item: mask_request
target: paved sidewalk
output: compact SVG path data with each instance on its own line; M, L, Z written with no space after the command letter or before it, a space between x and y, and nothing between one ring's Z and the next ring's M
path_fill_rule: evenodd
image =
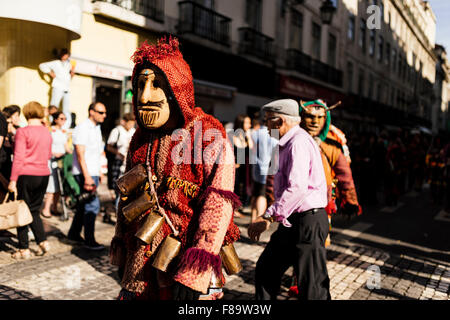
M96 227L97 241L107 246L105 250L97 253L89 251L81 246L69 245L65 239L71 220L64 222L55 217L45 221L52 249L48 256L34 257L30 260L17 262L9 256L17 243L16 238L0 238L0 300L40 299L49 300L110 300L116 297L120 289L117 277L117 269L109 264L108 255L109 244L114 232L114 225L103 223L99 215ZM328 262L328 270L331 281L331 291L332 299L345 300L378 300L382 299L395 300L422 299L450 300L450 263L420 259L406 255L396 255L373 248L352 243L351 239L338 232L333 232L332 245L327 248ZM254 289L254 271L257 260L276 225L272 226L269 232L263 234L260 242L254 243L248 239L247 232L248 217L235 219L241 230L241 239L235 246L244 268L238 275L226 276L225 299L232 300L244 300L253 299ZM289 299L287 292L290 282L291 268L285 275L280 299ZM104 201L110 199L103 185L99 190ZM32 241L31 248L36 250L36 244Z

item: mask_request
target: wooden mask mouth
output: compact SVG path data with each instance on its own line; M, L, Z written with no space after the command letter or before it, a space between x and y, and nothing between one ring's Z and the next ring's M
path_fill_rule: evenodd
M157 120L159 119L160 115L160 111L158 110L152 110L144 109L140 109L139 111L139 115L141 119L141 120L145 126L150 126L154 125Z

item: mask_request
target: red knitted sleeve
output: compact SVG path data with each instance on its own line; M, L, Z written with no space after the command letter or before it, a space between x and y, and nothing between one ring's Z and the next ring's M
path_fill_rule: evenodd
M177 273L173 279L197 291L206 293L211 277L212 270L220 270L221 262L219 254L224 238L233 215L233 207L234 203L233 199L234 177L234 156L229 142L226 138L214 140L204 151L204 171L205 181L208 181L210 189L204 196L204 200L199 219L199 226L194 238L194 243L193 247L188 249L181 258L181 263Z

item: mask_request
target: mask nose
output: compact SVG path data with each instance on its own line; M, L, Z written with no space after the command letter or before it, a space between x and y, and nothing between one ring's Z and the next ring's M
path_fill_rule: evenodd
M165 100L166 97L164 91L159 87L154 87L153 82L153 80L148 79L150 80L147 80L141 94L140 98L140 102L141 104L145 104L149 102L155 102Z

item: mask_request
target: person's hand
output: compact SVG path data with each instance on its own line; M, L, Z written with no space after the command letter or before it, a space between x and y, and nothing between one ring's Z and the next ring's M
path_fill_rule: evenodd
M9 185L8 186L8 191L16 194L14 195L17 195L17 190L16 181L10 181Z
M346 217L351 218L359 214L360 210L360 208L358 205L354 205L349 203L345 203L341 208L341 214Z
M259 241L260 237L261 234L265 231L269 229L270 225L270 221L264 219L260 217L258 217L248 228L248 232L249 238L253 241Z
M100 184L104 183L106 180L104 179L106 179L105 175L101 174L100 173L99 180Z
M122 153L117 153L117 158L123 161L125 159L125 155L121 154Z
M184 300L198 300L201 294L201 293L186 286L176 281L172 288L173 300L177 301Z
M52 78L55 78L56 76L57 75L53 72L55 71L50 71L49 73Z
M217 292L213 293L205 297L201 297L197 300L219 300L223 298L224 297L224 293L222 292Z
M95 182L91 176L87 176L86 178L85 176L84 188L85 190L90 191L94 189L95 187Z

